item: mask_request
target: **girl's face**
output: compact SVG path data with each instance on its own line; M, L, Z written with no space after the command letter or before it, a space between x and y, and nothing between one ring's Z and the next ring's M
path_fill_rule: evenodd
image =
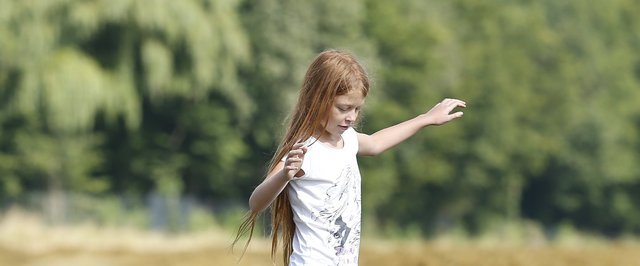
M325 129L331 139L340 139L341 135L350 127L354 125L356 121L362 106L363 106L365 98L359 90L355 89L346 94L334 97L334 102L329 111L328 120L325 126Z

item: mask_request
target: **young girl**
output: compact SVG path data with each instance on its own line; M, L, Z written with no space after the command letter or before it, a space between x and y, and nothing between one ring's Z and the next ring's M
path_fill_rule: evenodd
M426 126L443 124L462 116L462 112L451 113L455 107L466 107L465 102L455 99L445 99L427 112L414 118L379 131L371 135L360 133L353 129L369 90L369 79L363 68L351 54L342 51L328 50L319 54L307 70L300 93L285 134L269 166L266 178L254 190L249 200L250 214L241 226L238 237L247 232L252 235L257 214L271 205L272 219L272 257L274 259L280 235L282 240L284 265L358 265L361 213L361 180L356 155L370 156L379 154L405 140Z

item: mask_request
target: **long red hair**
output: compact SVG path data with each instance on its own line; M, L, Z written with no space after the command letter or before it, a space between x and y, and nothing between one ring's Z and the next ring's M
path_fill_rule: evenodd
M297 141L308 139L315 135L318 139L324 132L324 125L327 121L329 111L333 104L336 96L343 95L353 90L360 90L365 98L370 88L368 75L364 69L358 62L354 56L347 52L336 50L328 50L319 54L311 64L306 72L297 101L289 118L286 132L270 162L267 173L271 172ZM295 231L295 225L293 219L293 214L286 187L277 197L271 205L271 233L272 243L271 256L274 263L280 235L282 242L284 266L289 264L289 258L293 251L292 244ZM245 250L252 237L258 213L250 211L240 227L234 243L235 244L243 234L249 233L249 238L245 246Z

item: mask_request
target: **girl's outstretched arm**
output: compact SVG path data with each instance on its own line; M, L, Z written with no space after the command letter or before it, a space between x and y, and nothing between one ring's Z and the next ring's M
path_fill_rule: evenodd
M262 183L256 187L249 199L249 203L251 212L254 213L260 212L270 205L283 190L290 180L303 174L301 168L307 148L302 142L294 144L285 161L280 161L268 175Z
M358 155L370 156L379 154L392 147L398 144L412 136L422 128L429 125L439 125L444 124L454 119L462 116L464 112L458 112L451 114L454 108L459 107L466 107L466 102L456 99L444 99L427 112L414 118L386 128L379 131L371 135L360 133L358 135L359 148Z

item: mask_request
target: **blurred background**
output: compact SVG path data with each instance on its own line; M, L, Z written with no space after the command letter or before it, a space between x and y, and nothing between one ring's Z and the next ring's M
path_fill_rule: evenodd
M0 0L0 265L236 265L242 246L232 253L229 247L247 206L247 198L263 177L306 69L317 53L333 47L355 53L374 80L359 130L367 134L420 114L445 97L464 99L468 105L463 118L445 126L427 128L398 147L379 156L359 159L363 178L363 230L361 265L640 265L640 27L640 2L634 0L596 1L356 0L297 1L287 0ZM268 218L261 219L255 238L239 265L269 265Z

